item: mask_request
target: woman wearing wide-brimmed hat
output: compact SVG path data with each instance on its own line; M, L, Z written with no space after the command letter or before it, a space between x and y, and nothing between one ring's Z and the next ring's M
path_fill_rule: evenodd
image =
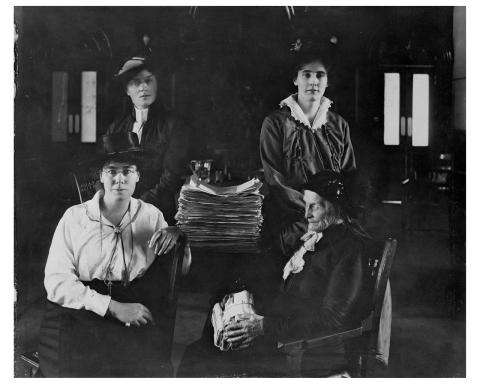
M172 222L175 214L175 196L182 184L182 176L187 173L188 159L189 134L188 129L184 122L164 107L163 102L159 98L157 65L152 58L141 56L135 56L128 59L123 65L116 76L129 100L127 109L123 115L117 117L107 130L107 134L133 132L138 136L140 147L152 155L148 164L144 169L142 181L136 191L143 200L152 204L160 209L168 222Z
M102 187L91 200L69 207L59 222L53 237L45 269L44 283L48 299L46 312L41 326L39 350L40 366L43 375L49 377L83 377L168 376L172 373L169 358L172 336L168 331L171 320L166 312L168 277L167 253L172 252L189 252L183 234L175 227L169 227L161 211L154 206L132 197L137 183L142 176L140 166L144 157L135 134L127 133L102 137L105 152L91 161L96 164Z

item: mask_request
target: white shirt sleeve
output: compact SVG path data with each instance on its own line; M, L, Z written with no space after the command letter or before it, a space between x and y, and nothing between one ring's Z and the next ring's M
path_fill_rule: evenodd
M155 227L155 232L158 230L169 226L169 225L164 218L163 213L159 210L158 209L158 214L157 221Z
M47 296L48 300L68 308L90 310L101 316L105 316L111 299L109 295L103 295L86 286L80 281L76 267L71 237L73 211L68 209L59 222L55 231L50 248L45 270L44 286L47 292Z

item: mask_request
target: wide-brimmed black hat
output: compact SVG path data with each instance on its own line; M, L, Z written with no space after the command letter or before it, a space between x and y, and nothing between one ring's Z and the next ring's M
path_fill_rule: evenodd
M97 163L105 163L106 161L131 162L140 165L145 155L144 151L140 146L137 134L133 132L120 132L120 133L101 135L101 143L102 149L99 155Z
M107 162L110 161L133 163L138 166L142 166L147 155L144 150L140 147L138 137L135 132L119 132L121 133L107 134L100 136L99 145L95 154L86 160L81 160L77 162L78 166L90 168L99 168Z
M130 154L135 153L141 152L144 150L140 146L137 134L133 132L122 132L120 133L110 134L106 134L101 137L101 141L105 155L109 156L128 153Z

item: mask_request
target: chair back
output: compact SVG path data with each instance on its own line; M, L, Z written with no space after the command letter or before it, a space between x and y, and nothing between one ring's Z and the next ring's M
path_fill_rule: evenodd
M374 271L376 277L375 279L373 291L373 318L372 329L378 331L378 327L386 290L388 281L390 276L391 269L397 246L397 240L392 238L388 238L385 243L381 256L377 260L377 264Z
M73 180L75 189L79 200L81 204L87 200L91 199L98 189L99 182L97 174L89 173L82 174L78 173L72 173Z
M364 346L364 354L361 359L360 372L360 376L367 377L367 366L370 366L371 358L385 366L388 366L390 343L391 319L391 294L389 280L391 269L397 246L397 239L388 238L385 242L383 250L378 256L373 258L372 272L373 282L373 292L372 299L373 308L370 315L364 324L365 331Z

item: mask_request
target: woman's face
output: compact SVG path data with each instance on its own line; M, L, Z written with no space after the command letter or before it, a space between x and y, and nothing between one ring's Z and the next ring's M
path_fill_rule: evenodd
M320 62L312 62L305 65L298 71L297 76L294 80L295 87L297 85L299 99L306 101L313 101L320 100L324 94L326 88L328 84L327 72L324 65Z
M303 199L305 203L305 217L308 222L308 229L317 232L321 232L327 228L335 222L337 218L334 205L319 195L315 192L308 190L304 191Z
M139 180L139 173L136 166L128 163L126 163L113 161L104 165L101 172L100 180L103 185L105 193L105 196L110 196L116 199L129 199L134 193L136 185Z
M133 103L137 108L142 109L147 108L155 101L157 93L157 81L155 77L151 72L146 69L143 69L134 77L127 83L126 90L127 95L130 97Z

